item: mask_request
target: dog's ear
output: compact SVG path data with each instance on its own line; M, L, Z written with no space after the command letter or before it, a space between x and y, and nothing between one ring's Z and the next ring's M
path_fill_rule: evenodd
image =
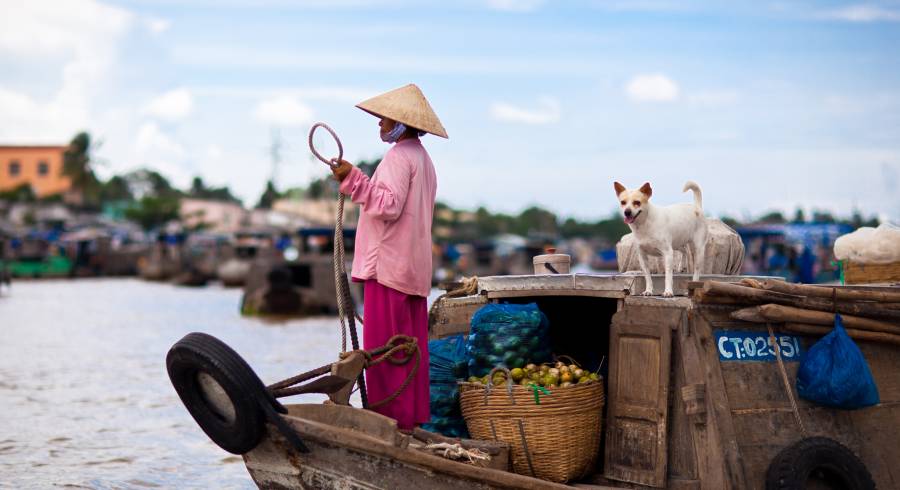
M648 197L648 198L652 196L652 189L649 182L645 182L641 187L639 190Z
M622 192L626 190L626 189L623 185L616 181L615 183L614 181L614 187L617 196L621 194Z

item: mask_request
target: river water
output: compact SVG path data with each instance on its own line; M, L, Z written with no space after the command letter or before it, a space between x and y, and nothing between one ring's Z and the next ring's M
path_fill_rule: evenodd
M0 488L255 488L241 460L215 446L197 426L179 400L167 377L164 358L172 344L189 332L202 331L220 338L244 357L266 384L336 360L341 340L337 317L321 317L275 322L239 316L238 308L241 291L214 286L194 289L130 279L100 279L96 280L17 282L0 293ZM322 394L290 398L290 402L322 400Z

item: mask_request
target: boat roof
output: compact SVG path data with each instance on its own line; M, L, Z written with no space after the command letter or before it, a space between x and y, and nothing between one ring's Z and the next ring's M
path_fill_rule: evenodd
M503 298L531 296L587 296L613 298L621 298L639 295L645 290L645 280L642 273L573 273L572 274L514 275L478 277L479 293L486 294L491 298ZM689 284L693 279L691 274L673 274L673 291L676 296L687 296L689 292ZM710 280L726 282L737 282L744 278L784 280L780 277L732 275L710 275L701 275L701 280ZM664 287L664 274L653 274L654 291L661 292Z

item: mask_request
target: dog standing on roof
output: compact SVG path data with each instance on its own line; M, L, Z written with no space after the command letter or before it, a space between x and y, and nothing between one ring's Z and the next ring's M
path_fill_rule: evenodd
M673 297L673 273L674 251L679 249L688 248L694 257L693 281L697 281L704 264L708 230L702 207L702 195L699 186L691 180L684 185L683 193L691 190L694 194L694 204L684 203L663 207L654 206L649 201L653 190L648 182L636 190L628 189L618 182L614 182L614 188L619 199L624 221L632 231L638 249L637 253L640 266L645 277L645 290L642 294L647 297L653 294L653 285L648 264L647 255L662 256L665 269L665 282L664 297Z

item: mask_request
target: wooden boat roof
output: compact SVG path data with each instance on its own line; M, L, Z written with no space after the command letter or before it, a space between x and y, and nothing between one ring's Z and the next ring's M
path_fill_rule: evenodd
M553 275L514 275L479 277L478 282L479 293L485 294L490 298L504 298L530 296L581 296L611 298L615 299L640 295L644 289L645 283L643 275L631 273L604 274L600 273L574 273ZM673 288L675 296L687 296L689 292L688 287L693 278L690 274L674 274L673 279ZM749 277L760 279L782 279L773 277L716 275L703 275L700 279L727 282L736 282ZM654 291L662 292L664 284L664 276L653 274Z

